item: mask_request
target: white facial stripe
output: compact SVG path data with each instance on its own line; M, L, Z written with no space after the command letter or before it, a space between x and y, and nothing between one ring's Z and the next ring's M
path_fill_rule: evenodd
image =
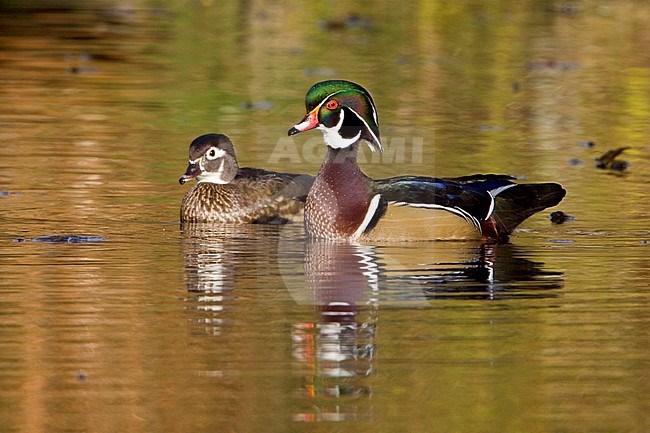
M211 147L205 155L207 159L212 160L216 159L221 158L226 155L226 151L222 149ZM214 156L209 155L213 149L215 153Z
M359 115L355 110L351 109L350 109L363 123L372 136L375 142L374 143L370 143L369 148L370 146L371 151L373 151L377 150L381 152L383 149L381 145L381 143L378 138L373 131L369 126L362 116ZM373 110L373 114L376 121L376 115ZM376 147L376 144L378 144L378 147Z
M323 104L326 101L333 96L339 93L343 92L343 90L335 92L331 94L330 94L324 98L318 106L320 110L320 108Z
M334 127L330 128L325 127L321 123L317 128L323 131L323 136L325 144L333 149L337 149L346 148L354 144L360 139L361 131L355 136L351 138L345 139L340 135L339 131L343 123L345 112L344 110L340 110L340 119L338 123Z
M333 148L346 148L358 141L361 133L351 139L343 139L338 133L343 121L344 110L341 108L341 117L339 122L334 128L327 128L320 124L317 128L324 132L324 140L327 145ZM375 143L368 143L371 151L383 151L380 141L364 119L354 110L349 107L347 107L361 120L374 139ZM331 97L344 91L342 90L328 95L318 106L318 110ZM372 114L376 124L378 123L377 114L373 104L371 102ZM378 146L375 145L376 142Z
M229 183L223 179L222 175L225 167L225 160L222 160L220 165L217 171L211 172L203 170L203 167L201 167L201 174L197 177L197 181L200 183L204 182L218 184L225 184Z
M343 91L341 90L328 95L321 101L321 103L309 112L308 115L312 113L317 113L314 115L318 116L318 113L323 104L331 97ZM310 120L312 119L307 118L304 122L294 125L294 128L298 130L299 131L304 131L309 125L310 127ZM322 129L320 124L316 128Z
M341 136L339 132L344 120L345 110L340 110L340 120L334 127L330 128L320 125L317 128L323 131L324 143L333 149L346 148L357 142L360 139L361 131L354 137L346 139ZM362 117L352 109L350 109L363 123L376 142L369 143L370 148L373 152L377 150L381 152L383 150L379 140ZM377 142L379 146L376 145Z
M364 119L357 113L352 109L351 109L364 123L369 131L370 131L372 135L375 139L377 143L381 143L380 142L372 130L368 126ZM373 103L371 102L370 104L372 111L373 118L376 124L378 124L378 118L376 110ZM329 95L319 104L319 108L321 107L324 102L334 95L335 95L344 91L342 90L333 93ZM374 150L371 145L371 150L375 151ZM381 144L379 150L381 151Z
M339 90L338 92L331 93L325 97L323 99L317 107L310 111L316 111L316 112L320 111L320 107L322 107L325 102L326 101L330 98L335 95L337 95L342 92L343 92L343 90ZM318 110L315 109L318 108Z

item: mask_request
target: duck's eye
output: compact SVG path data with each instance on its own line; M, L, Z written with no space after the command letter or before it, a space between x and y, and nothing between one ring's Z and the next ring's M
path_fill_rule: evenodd
M206 154L207 158L210 160L212 160L216 158L217 156L217 150L213 147L211 148L210 148Z
M332 99L328 101L325 106L328 110L333 110L337 109L339 105L337 100L333 99Z

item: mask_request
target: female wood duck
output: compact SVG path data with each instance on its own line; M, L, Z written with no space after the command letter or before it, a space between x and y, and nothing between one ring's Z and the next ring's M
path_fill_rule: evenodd
M222 134L207 134L196 138L189 146L189 164L185 173L178 179L181 185L195 177L199 182L185 194L181 204L180 217L182 222L258 223L280 223L302 221L305 198L314 179L312 176L286 173L281 173L252 168L239 168L232 143L228 137Z
M496 175L475 175L452 179L406 176L377 180L370 179L361 172L356 160L359 143L364 139L372 151L381 151L377 112L371 95L360 85L345 80L331 80L318 83L311 87L306 96L306 116L287 132L291 135L316 128L322 131L327 150L326 156L307 198L305 208L305 225L308 235L317 238L380 241L484 239L494 241L505 241L517 225L535 213L560 202L566 191L556 183L528 184L515 184L510 176Z

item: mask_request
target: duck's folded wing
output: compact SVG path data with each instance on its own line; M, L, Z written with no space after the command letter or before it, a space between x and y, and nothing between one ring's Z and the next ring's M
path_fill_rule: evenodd
M434 178L414 176L404 176L378 180L375 183L376 190L388 202L417 207L425 207L446 208L451 212L460 212L480 221L486 219L492 211L494 206L494 199L487 190L471 183L462 183L439 178Z
M247 167L240 169L239 176L253 180L262 188L267 189L272 197L279 199L295 199L304 202L314 180L314 176L303 174L274 172L261 169Z

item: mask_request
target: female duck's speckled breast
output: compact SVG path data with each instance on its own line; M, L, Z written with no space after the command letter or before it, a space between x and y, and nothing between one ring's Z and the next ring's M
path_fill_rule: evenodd
M241 195L238 190L227 185L218 185L210 183L198 183L189 190L184 197L181 206L181 221L188 221L219 222L251 222L245 220L246 216L237 211L242 199Z
M303 220L302 203L298 200L278 194L272 187L280 188L275 185L257 182L253 180L241 180L235 184L222 185L207 183L199 183L187 192L181 205L181 221L200 222L236 223L271 223L298 222Z

